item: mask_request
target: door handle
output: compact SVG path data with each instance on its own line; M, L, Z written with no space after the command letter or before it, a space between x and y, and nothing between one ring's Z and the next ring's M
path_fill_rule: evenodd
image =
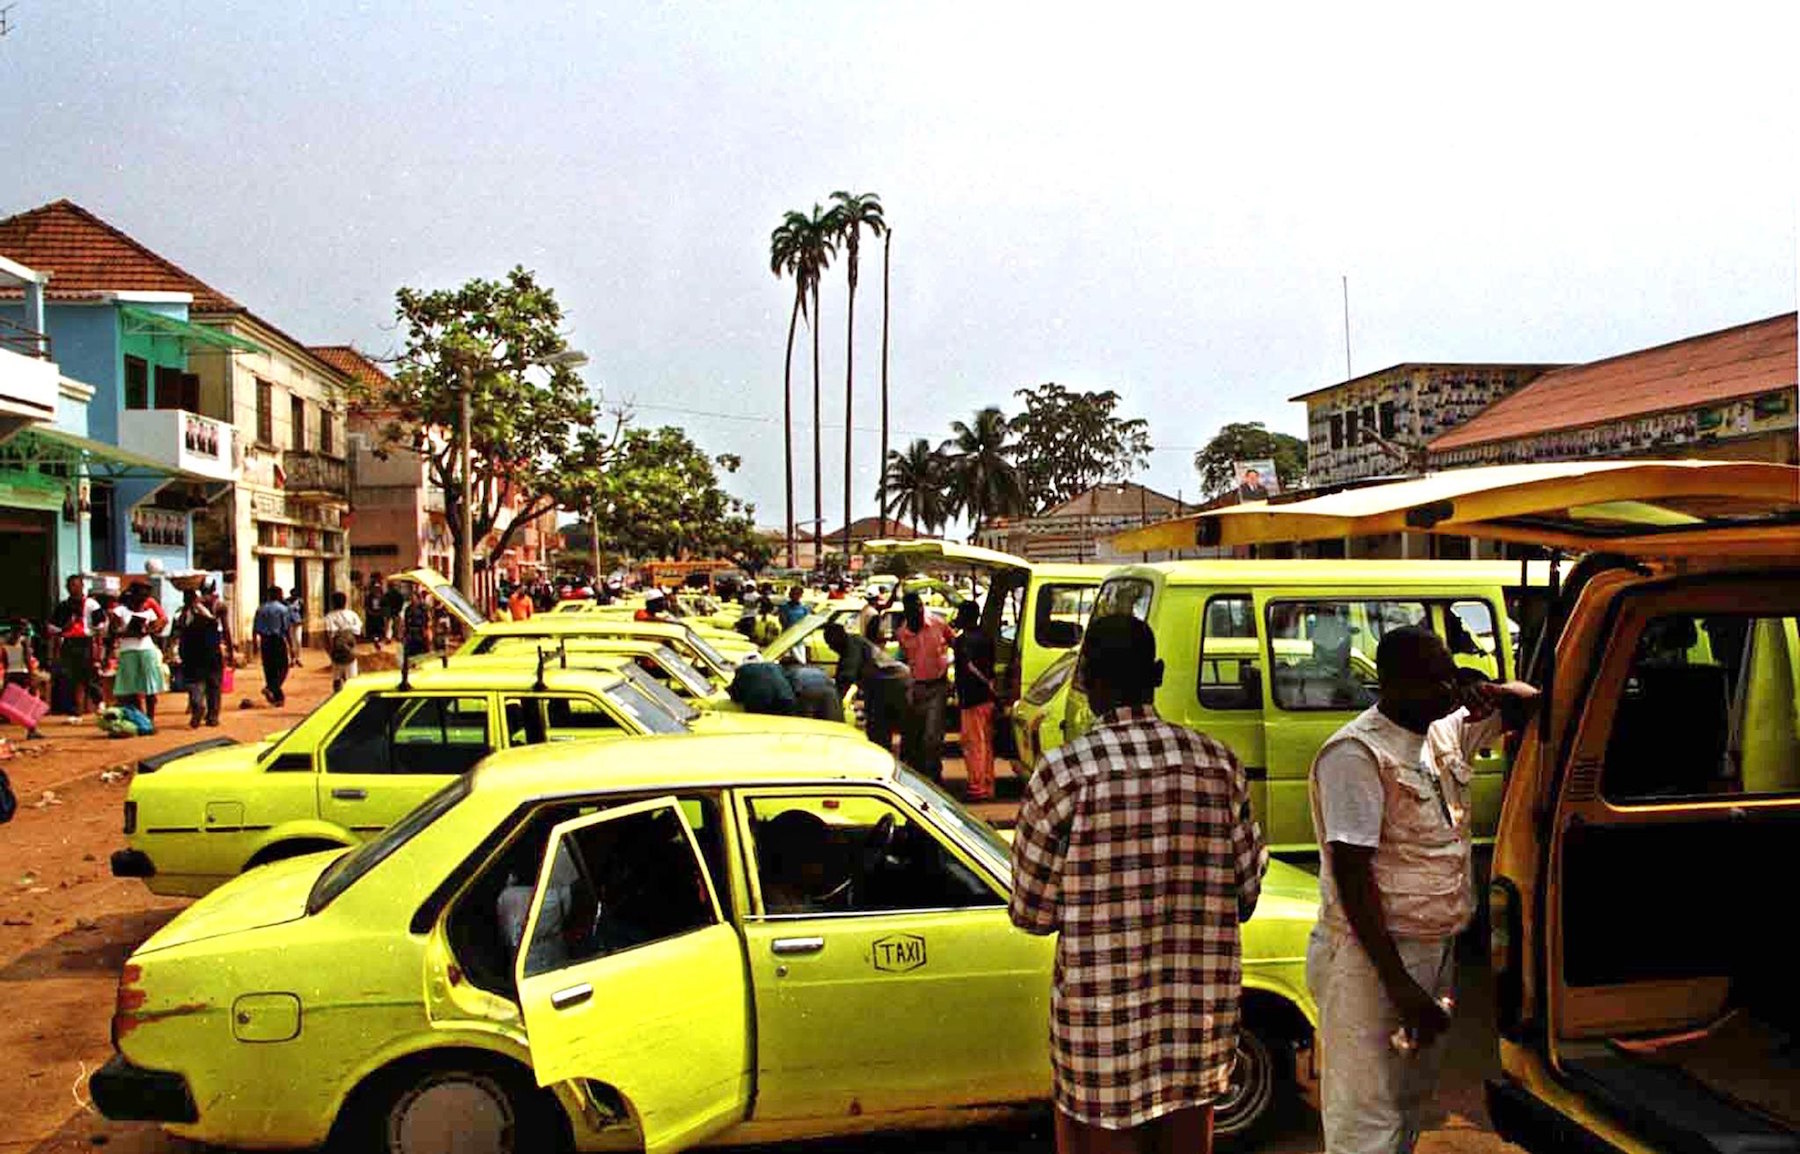
M772 952L779 956L807 955L822 952L825 942L822 937L775 938L771 943Z
M333 799L350 801L355 800L365 800L367 796L367 790L359 788L340 788L331 790Z
M559 1010L566 1009L586 1002L592 997L593 989L590 983L582 983L553 993L550 1000L553 1008Z

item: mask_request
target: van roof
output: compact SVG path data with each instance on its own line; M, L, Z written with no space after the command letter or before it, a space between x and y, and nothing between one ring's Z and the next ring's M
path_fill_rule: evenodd
M1111 576L1143 576L1171 586L1212 585L1378 585L1398 587L1447 584L1519 586L1522 563L1515 561L1393 560L1320 559L1316 560L1255 560L1211 559L1131 564L1114 569ZM1547 561L1526 562L1528 585L1548 586L1550 567Z

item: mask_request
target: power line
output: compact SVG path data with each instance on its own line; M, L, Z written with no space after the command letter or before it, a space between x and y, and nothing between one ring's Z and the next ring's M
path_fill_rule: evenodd
M629 409L676 413L686 415L768 425L781 424L780 419L774 417L662 404L628 402L623 405ZM946 435L915 430L890 428L890 433L929 440ZM1193 452L1205 447L1198 445L1159 445L1152 448L1152 452ZM821 429L843 429L842 423L827 420L819 423ZM881 431L879 427L855 426L855 431L876 434ZM796 428L808 429L812 427L809 421L795 420Z

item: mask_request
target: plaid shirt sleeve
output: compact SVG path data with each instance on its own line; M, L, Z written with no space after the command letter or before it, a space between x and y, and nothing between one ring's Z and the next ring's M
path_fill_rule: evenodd
M1014 925L1027 933L1046 935L1059 931L1061 918L1061 877L1075 803L1073 791L1058 777L1065 760L1055 753L1042 762L1029 780L1017 818L1012 852L1013 880L1009 914Z
M1244 770L1237 757L1226 750L1229 768L1232 807L1235 815L1230 837L1237 882L1237 909L1240 923L1248 921L1253 915L1260 898L1262 880L1267 868L1269 856L1260 828L1252 812Z

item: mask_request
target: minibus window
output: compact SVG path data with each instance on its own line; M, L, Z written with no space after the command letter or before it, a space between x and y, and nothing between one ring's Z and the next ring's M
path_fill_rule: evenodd
M1498 654L1498 637L1492 608L1487 602L1475 600L1452 602L1445 615L1445 639L1457 666L1477 670L1492 680L1502 676Z
M1260 710L1262 706L1262 670L1256 636L1254 601L1249 594L1230 594L1211 597L1204 608L1199 658L1198 699L1204 708L1216 710Z
M1616 703L1601 781L1603 797L1616 804L1655 802L1669 799L1793 794L1800 791L1800 628L1794 616L1682 615L1653 618L1639 638L1631 667Z
M1150 581L1139 578L1119 578L1106 581L1102 586L1094 602L1093 617L1129 614L1143 620L1147 618L1154 589Z
M1292 711L1359 711L1375 703L1377 687L1375 655L1381 637L1397 628L1428 625L1429 617L1425 604L1419 601L1322 599L1272 602L1267 609L1273 700L1278 707Z

